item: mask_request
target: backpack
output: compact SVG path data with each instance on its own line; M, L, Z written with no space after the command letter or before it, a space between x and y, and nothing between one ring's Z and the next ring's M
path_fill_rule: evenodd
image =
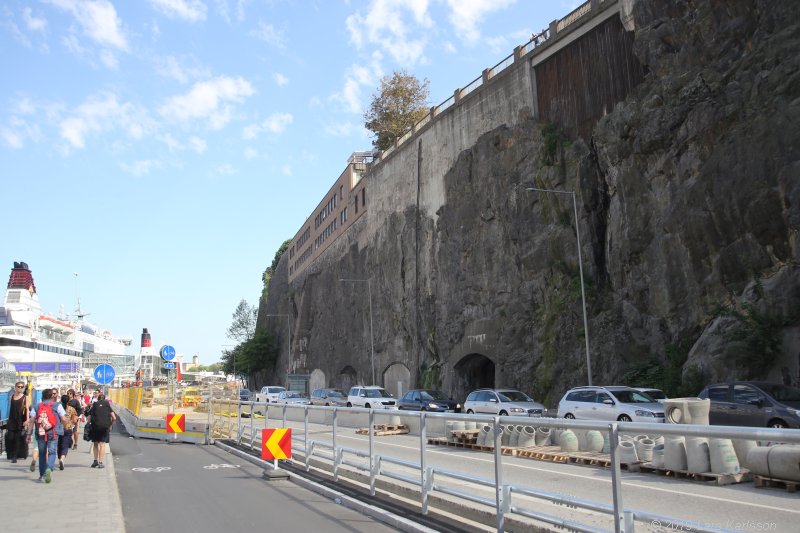
M56 438L56 433L55 428L58 423L57 418L53 410L53 403L41 403L38 408L36 418L36 424L37 434L46 441L48 440L48 431L51 438Z
M72 405L68 405L66 411L67 416L66 417L66 421L63 425L65 430L72 430L77 420L78 416L75 409Z
M105 430L111 427L111 409L109 404L105 401L97 401L93 406L90 414L93 427Z

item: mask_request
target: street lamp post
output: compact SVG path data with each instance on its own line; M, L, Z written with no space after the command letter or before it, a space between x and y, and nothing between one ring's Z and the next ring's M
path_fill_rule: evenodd
M373 322L372 302L371 293L371 284L369 279L339 279L340 282L366 282L368 288L369 306L370 328L371 356L372 386L375 385L375 372L374 349Z
M276 317L287 317L287 352L288 360L290 365L292 364L291 355L291 335L290 318L290 314L265 314L264 316L271 317L269 316Z
M582 265L581 245L580 240L579 225L577 209L576 195L574 191L570 191L536 188L530 187L526 189L530 191L550 193L567 194L572 196L575 224L577 244L578 259L580 278L584 328L585 346L587 370L588 385L592 386L592 376L590 356L590 350L587 313L585 295L584 281Z

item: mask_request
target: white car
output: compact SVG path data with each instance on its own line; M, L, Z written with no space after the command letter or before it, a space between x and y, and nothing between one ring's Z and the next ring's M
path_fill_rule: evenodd
M275 402L281 404L304 405L310 403L307 397L299 392L295 391L290 391L286 390L279 393L277 398Z
M382 387L376 386L355 386L350 389L347 399L347 407L360 407L378 409L396 409L397 407L395 398Z
M284 387L278 386L264 386L255 396L255 401L258 403L272 403L276 402L280 393L286 390Z

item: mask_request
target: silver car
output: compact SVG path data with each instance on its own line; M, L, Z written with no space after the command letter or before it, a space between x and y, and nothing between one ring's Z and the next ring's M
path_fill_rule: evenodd
M558 417L573 419L588 419L629 422L631 421L656 423L665 421L664 406L654 400L646 394L629 387L621 386L585 386L571 389L564 396L558 405Z
M545 409L543 405L535 401L525 393L512 389L479 389L469 393L462 409L468 414L487 414L503 416L520 416L541 417Z

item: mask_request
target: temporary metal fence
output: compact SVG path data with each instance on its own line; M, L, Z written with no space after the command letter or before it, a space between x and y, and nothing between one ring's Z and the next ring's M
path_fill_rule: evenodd
M681 530L702 533L716 533L730 531L721 528L637 509L626 508L623 502L621 480L621 465L618 454L620 433L633 434L646 433L667 436L722 438L778 442L800 443L800 430L624 422L605 422L548 418L451 414L330 407L305 405L299 406L244 402L239 402L236 415L236 430L227 434L241 445L246 432L249 439L249 448L254 448L256 437L255 413L264 410L263 428L268 427L269 411L279 409L283 428L287 423L287 410L291 410L293 420L303 422L303 432L292 437L292 450L303 454L305 471L311 470L311 457L318 457L332 462L333 481L339 480L344 465L369 475L370 495L375 495L376 480L380 477L393 479L419 487L421 514L428 515L429 496L438 492L495 508L497 532L505 531L505 516L511 513L577 531L595 533L604 529L538 511L527 504L530 498L609 515L613 518L615 533L632 533L636 522L681 524ZM503 479L502 428L503 424L518 424L555 429L597 430L608 434L610 455L612 498L611 504L541 490L529 486L505 483ZM494 479L482 478L472 474L428 465L427 450L427 426L430 421L442 422L448 420L469 421L492 425ZM374 423L376 417L418 418L420 459L416 462L375 452ZM355 414L368 415L368 450L336 445L340 418ZM328 415L314 417L324 421L315 423L331 428L331 442L309 439L309 415L316 412L329 413L331 420L327 422ZM448 485L446 480L456 480L494 490L494 498ZM221 427L211 419L220 411L212 407L209 411L209 427ZM393 466L415 471L415 475L409 475ZM249 416L249 424L243 423L242 411Z

